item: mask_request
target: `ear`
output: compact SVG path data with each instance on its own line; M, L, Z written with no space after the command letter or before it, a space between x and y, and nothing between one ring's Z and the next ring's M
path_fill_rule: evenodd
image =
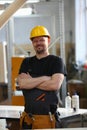
M51 40L52 39L48 38L48 44L50 44Z

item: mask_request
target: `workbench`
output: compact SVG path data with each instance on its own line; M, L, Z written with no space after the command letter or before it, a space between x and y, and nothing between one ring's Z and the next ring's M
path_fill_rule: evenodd
M65 121L64 127L68 127L65 125L67 122L68 124L74 121L78 120L80 123L81 124L80 127L84 127L84 119L86 118L87 114L87 109L80 109L77 111L73 111L73 109L68 110L64 108L58 108L58 113L59 111L60 117L59 115L60 118L63 122L64 123ZM24 110L24 106L18 106L4 105L0 105L0 119L6 119L8 123L10 121L16 122L14 121L19 122L20 116L20 115ZM14 130L13 127L12 130ZM86 120L87 122L87 119Z

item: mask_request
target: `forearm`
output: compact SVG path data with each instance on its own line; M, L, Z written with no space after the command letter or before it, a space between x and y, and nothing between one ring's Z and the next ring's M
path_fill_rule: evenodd
M18 82L20 89L30 89L37 88L43 90L50 91L54 91L60 89L62 83L64 78L64 75L62 74L58 74L58 73L51 76L52 77L48 76L44 76L33 78L28 74L25 74L23 73L19 75L18 78Z
M40 89L48 91L54 91L60 89L61 86L64 78L64 75L62 74L54 74L51 78L50 80L45 81L38 86L37 88Z
M32 78L33 77L29 78L19 78L19 83L20 89L30 89L34 88L38 86L44 82L50 79L50 77L46 76L40 76L42 77Z

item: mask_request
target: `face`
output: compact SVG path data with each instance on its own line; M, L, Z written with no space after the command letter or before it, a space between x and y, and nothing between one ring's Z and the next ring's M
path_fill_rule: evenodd
M33 39L32 42L34 48L37 54L42 54L48 50L48 46L50 42L50 39L47 37L37 37Z

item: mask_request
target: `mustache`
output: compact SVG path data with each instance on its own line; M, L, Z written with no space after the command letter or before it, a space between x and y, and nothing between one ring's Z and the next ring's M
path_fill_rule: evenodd
M40 47L44 45L39 45L41 44L37 45L36 46L36 47Z

